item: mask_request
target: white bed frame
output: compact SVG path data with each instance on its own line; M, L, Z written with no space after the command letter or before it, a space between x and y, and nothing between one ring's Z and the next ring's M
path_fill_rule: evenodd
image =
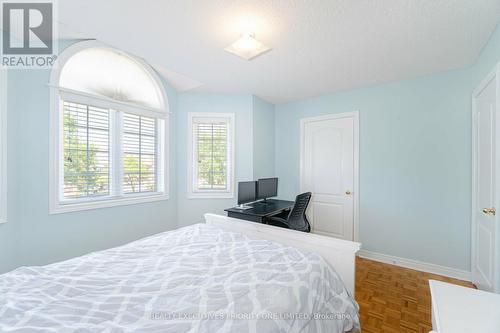
M242 233L246 235L260 238L320 254L328 263L332 265L340 276L349 292L354 296L355 280L355 258L356 252L360 250L361 245L360 243L338 239L321 235L301 232L243 220L214 214L205 214L205 220L207 224L214 225L230 231Z

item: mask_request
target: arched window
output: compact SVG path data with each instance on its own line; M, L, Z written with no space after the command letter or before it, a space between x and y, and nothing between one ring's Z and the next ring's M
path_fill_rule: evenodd
M51 192L51 212L55 213L166 199L168 198L167 169L168 108L165 93L161 82L154 71L141 60L96 42L80 42L67 49L59 58L51 77L52 107L52 143Z

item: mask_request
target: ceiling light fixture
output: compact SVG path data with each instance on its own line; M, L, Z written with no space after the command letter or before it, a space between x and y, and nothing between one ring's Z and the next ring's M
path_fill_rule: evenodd
M250 60L272 49L256 39L255 38L255 34L251 33L247 33L249 34L244 34L236 41L224 49L227 51L234 54L246 60Z

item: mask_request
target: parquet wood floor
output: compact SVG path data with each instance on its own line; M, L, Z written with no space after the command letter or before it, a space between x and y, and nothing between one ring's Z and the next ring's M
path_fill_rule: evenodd
M469 287L475 287L471 283L428 273L413 270L361 258L357 258L356 265L356 286L355 297L360 307L360 312L362 333L401 333L428 333L432 329L431 316L431 297L428 283L429 279L437 280Z

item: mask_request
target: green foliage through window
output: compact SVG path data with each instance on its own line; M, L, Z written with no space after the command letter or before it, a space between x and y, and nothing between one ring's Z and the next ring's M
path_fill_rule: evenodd
M109 195L109 114L108 110L88 106L80 104L64 102L63 106L64 108L63 118L64 122L64 198L74 198Z
M142 116L124 113L124 132L123 136L124 158L124 176L123 181L124 193L151 192L155 192L157 187L156 170L156 162L157 126L156 119Z
M70 199L88 198L111 195L111 157L116 155L111 154L111 135L116 136L116 141L121 142L121 147L113 147L113 153L123 155L123 160L113 166L115 175L120 172L123 176L113 190L119 195L126 194L153 192L158 192L158 133L158 119L70 102L63 102L63 128L64 178L63 199ZM121 126L111 133L112 123L116 119ZM122 165L122 170L116 170Z
M197 161L197 188L201 190L223 190L227 189L227 177L228 167L227 163L228 157L228 126L227 122L219 122L201 123L195 123L197 152L196 153Z

